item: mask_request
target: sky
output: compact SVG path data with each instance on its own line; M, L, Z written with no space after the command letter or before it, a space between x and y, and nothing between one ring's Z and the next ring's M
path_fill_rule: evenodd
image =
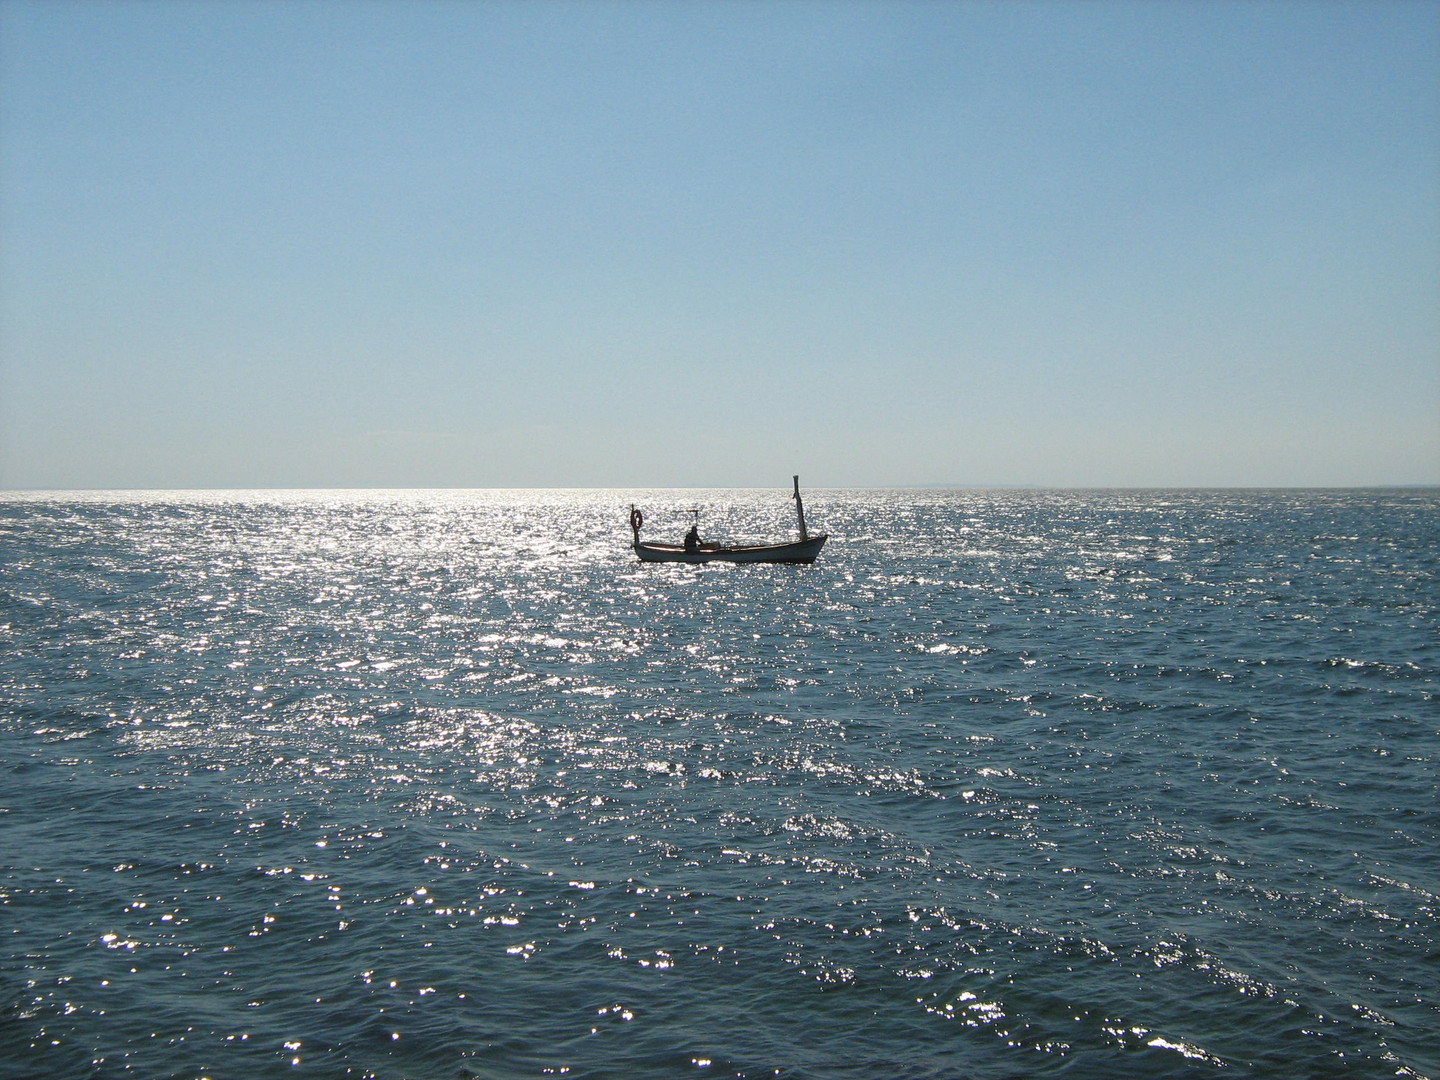
M797 472L807 486L1335 486L1440 483L1440 0L1253 2L638 2L325 0L228 2L0 0L0 488L777 486Z

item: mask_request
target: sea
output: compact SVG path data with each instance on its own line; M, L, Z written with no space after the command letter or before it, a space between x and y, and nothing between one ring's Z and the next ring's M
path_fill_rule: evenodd
M806 524L831 536L815 565L641 565L630 550L629 507L646 513L645 536L678 541L696 509L704 538L742 542L794 535L788 490L229 491L0 493L0 1076L7 1078L777 1078L793 1080L1181 1077L1440 1077L1440 489L1359 490L810 490Z

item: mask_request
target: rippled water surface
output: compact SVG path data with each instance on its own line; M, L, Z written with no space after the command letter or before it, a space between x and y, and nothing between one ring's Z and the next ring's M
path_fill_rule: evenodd
M640 566L628 549L628 504L644 506L655 535L677 540L694 505L712 538L784 537L793 507L783 491L40 494L0 496L0 1075L20 1077L787 1077L1440 1076L1439 493L1400 490L1329 492L816 491L806 496L809 524L833 536L816 566Z

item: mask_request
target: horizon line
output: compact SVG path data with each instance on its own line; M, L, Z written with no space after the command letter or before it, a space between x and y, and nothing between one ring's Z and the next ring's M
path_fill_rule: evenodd
M590 485L534 484L530 485L433 485L397 486L339 485L285 486L242 485L236 486L97 487L30 487L0 488L0 496L43 493L70 494L150 494L180 492L339 492L504 491L702 490L715 491L772 491L772 485L686 485L624 484ZM1440 488L1440 481L1432 482L1337 484L1078 484L913 482L909 483L820 485L809 489L814 491L915 490L1061 491L1307 491L1423 490Z

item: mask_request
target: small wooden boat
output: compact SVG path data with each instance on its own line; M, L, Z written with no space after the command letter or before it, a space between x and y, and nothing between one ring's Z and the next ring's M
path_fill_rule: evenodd
M809 564L814 562L828 536L821 534L802 541L764 545L724 545L705 543L690 551L681 545L635 541L633 547L641 562L676 562L696 564L712 562Z
M813 564L827 538L827 534L810 535L807 531L797 477L794 476L794 489L800 536L798 541L757 545L725 545L699 541L697 528L693 528L682 545L641 541L639 533L644 521L642 512L632 504L630 522L634 536L633 549L642 562L674 562L697 564L713 562Z

